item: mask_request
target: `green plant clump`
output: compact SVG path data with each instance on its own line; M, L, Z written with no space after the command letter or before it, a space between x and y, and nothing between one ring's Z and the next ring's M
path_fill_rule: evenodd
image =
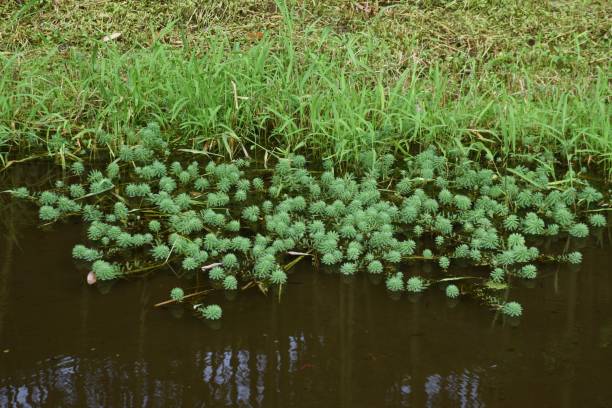
M445 292L447 297L453 299L459 297L460 293L459 288L455 285L451 285L453 284L446 286Z
M536 279L537 264L547 262L581 263L581 252L546 253L542 240L586 238L590 232L587 223L595 228L606 224L605 216L598 211L605 197L584 179L571 172L571 183L558 182L558 170L535 162L491 169L470 158L469 152L459 149L443 154L432 147L398 162L393 155L362 154L359 173L338 172L326 161L322 173L307 170L305 157L293 154L278 159L272 170L252 178L246 158L228 162L208 160L186 162L172 161L168 141L154 123L139 132L140 144L119 146L118 157L106 173L96 170L85 171L80 161L72 165L73 174L52 189L37 193L18 188L12 195L38 203L40 219L46 223L79 216L87 225L87 242L74 247L73 257L89 263L98 280L116 279L171 266L191 279L204 278L215 288L231 291L254 286L263 290L288 284L287 271L299 260L312 259L314 266L335 270L348 277L363 272L384 276L388 291L420 293L441 279L466 280L461 290L512 317L523 313L519 304L503 302L500 290L512 285L513 279ZM489 268L491 274L462 276L455 263ZM408 277L409 264L439 265L435 270ZM222 311L216 304L199 309L206 319L220 319ZM446 293L451 299L460 295L456 285L447 286ZM171 298L180 301L185 295L178 287L171 291ZM423 245L425 239L435 242L435 252Z
M176 287L172 289L170 293L170 298L175 301L178 302L182 302L184 297L184 292L182 288Z

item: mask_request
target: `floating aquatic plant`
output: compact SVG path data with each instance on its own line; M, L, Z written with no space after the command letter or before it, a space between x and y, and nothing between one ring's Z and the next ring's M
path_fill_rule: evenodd
M605 227L607 223L605 217L601 214L593 214L589 216L589 223L594 227Z
M170 298L175 301L178 302L182 302L184 298L184 293L183 289L179 287L176 287L172 289L170 293Z
M496 283L500 283L504 281L505 277L505 271L501 268L497 267L499 268L495 268L490 274L490 280Z
M406 290L409 292L415 293L419 293L423 291L426 287L425 283L422 278L418 277L412 277L408 279L406 286Z
M95 249L88 248L80 244L76 244L73 249L72 254L74 258L87 261L92 262L101 258L102 258L103 254L99 251Z
M238 286L238 282L235 276L229 275L224 278L223 282L223 286L225 290L237 290Z
M582 262L582 255L580 252L576 251L572 252L571 252L566 256L567 262L574 265L579 264Z
M44 206L40 207L39 214L39 218L43 221L53 221L58 220L61 214L59 210L49 205L42 205Z
M448 257L444 256L443 256L439 258L439 266L443 269L448 269L450 265L450 261Z
M200 307L199 310L201 314L205 319L212 320L217 320L221 319L222 315L222 308L218 305L214 304L203 307Z
M459 288L455 285L451 284L446 287L445 292L447 297L453 299L457 298L460 294Z
M501 306L501 309L502 313L510 317L519 317L522 315L523 309L521 305L517 302L513 301L505 303Z
M119 276L120 272L118 266L103 260L95 260L92 265L92 271L94 272L97 279L102 281L107 280L111 280Z
M225 272L220 266L216 266L211 269L210 268L209 275L210 279L214 281L218 281L224 279L226 275L225 276Z
M530 264L523 266L517 273L518 276L525 279L535 279L537 276L537 270L536 266Z
M389 291L394 292L398 292L403 290L404 288L404 284L401 273L397 273L397 274L390 276L386 281L386 286Z
M381 262L377 260L372 260L368 265L366 270L370 273L375 274L379 274L383 272L383 266Z
M119 147L117 159L103 169L86 172L84 164L76 161L71 168L73 175L45 192L33 193L21 188L10 191L15 197L37 201L41 221L52 222L77 214L87 223L88 244L74 246L73 257L89 263L98 280L119 278L135 270L148 270L167 265L192 277L203 273L215 287L230 291L252 287L265 288L288 283L286 270L294 264L286 256L312 260L316 266L326 266L348 276L363 272L383 275L389 291L420 293L437 280L433 271L426 277L412 276L405 283L402 270L409 274L412 263L436 261L447 278L454 275L455 265L488 266L489 276L470 276L470 283L461 286L464 294L473 294L494 308L517 310L513 302L503 303L496 290L511 285L513 276L528 279L537 277L537 263L553 260L575 264L582 262L581 253L547 254L538 239L544 237L584 238L590 234L589 225L594 228L606 226L606 217L595 208L604 197L584 180L575 178L572 186L550 183L555 174L547 167L519 166L499 172L484 168L459 152L451 159L430 148L398 164L392 156L363 156L365 171L359 174L337 174L330 161L325 162L323 173L308 172L303 156L293 155L279 159L270 175L251 178L245 171L250 162L241 158L232 162L184 162L168 160L168 142L162 138L157 126L147 127L140 145ZM457 297L460 291L454 284L446 287L447 297ZM199 308L202 313L215 305Z

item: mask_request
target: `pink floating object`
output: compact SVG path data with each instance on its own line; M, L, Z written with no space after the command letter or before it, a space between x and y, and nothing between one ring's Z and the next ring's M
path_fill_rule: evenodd
M88 285L92 285L96 283L97 279L95 273L92 271L90 271L87 275L87 281Z

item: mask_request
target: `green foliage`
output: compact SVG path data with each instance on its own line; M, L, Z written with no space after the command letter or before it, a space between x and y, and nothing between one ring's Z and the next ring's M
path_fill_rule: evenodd
M415 293L419 293L426 289L426 285L422 278L418 277L412 277L408 279L406 286L406 290L409 292Z
M536 214L532 212L528 212L523 221L523 231L528 234L533 235L540 235L544 234L545 230L544 231L545 224L543 220Z
M76 244L73 248L72 254L73 258L87 261L92 262L101 259L103 255L100 251L94 249L88 248L80 244Z
M60 216L60 211L53 207L48 205L44 205L40 207L39 214L39 218L43 221L56 221Z
M222 308L218 305L214 304L204 307L200 307L200 312L202 316L206 319L211 320L217 320L221 319L222 315Z
M73 198L80 198L86 195L86 191L81 184L72 184L70 187L70 196Z
M9 191L13 197L20 199L25 199L29 197L30 195L29 190L25 187L20 187L13 190L9 190Z
M443 256L439 258L438 262L440 267L445 270L449 268L450 264L450 261L448 257L444 256Z
M589 230L587 225L583 223L576 223L571 226L569 230L569 234L574 237L579 238L584 238L588 236L589 234Z
M536 266L530 264L522 267L517 273L518 276L525 279L535 279L537 276L537 270Z
M222 262L223 267L227 270L230 270L238 268L239 264L238 258L232 253L228 253L223 257Z
M589 223L594 227L605 227L607 223L606 218L601 214L593 214L589 216Z
M119 219L123 220L127 219L128 215L128 211L129 213L127 206L122 202L120 201L115 203L114 208L114 215Z
M272 284L281 285L286 283L287 281L287 277L285 273L282 269L278 268L271 273L270 277L270 281Z
M117 278L120 274L119 267L116 265L103 260L95 260L92 265L92 270L95 274L97 279L102 281L107 280L111 280Z
M196 258L189 256L185 258L184 258L182 262L182 268L186 270L193 270L197 269L200 265L200 263Z
M511 231L516 231L519 227L520 225L519 220L517 215L513 214L511 214L503 220L503 225L506 230Z
M215 281L219 281L224 279L226 275L225 276L225 272L220 266L216 266L211 269L210 268L209 276L211 280Z
M166 245L162 244L154 246L151 251L153 259L157 261L165 261L170 255L170 248Z
M353 263L343 263L340 268L340 272L344 275L354 275L357 270L357 266Z
M238 282L235 276L229 275L224 278L223 282L223 286L225 290L237 290L238 286Z
M503 305L498 288L510 286L512 275L529 280L537 277L537 265L542 259L579 264L583 257L578 251L559 256L544 253L538 236L554 237L565 231L575 237L586 237L590 232L586 222L595 227L605 225L605 216L587 208L602 199L597 191L578 179L572 187L547 187L552 173L540 167L517 166L507 174L491 172L460 154L448 158L432 147L408 159L402 167L394 168L390 157L363 157L367 170L355 175L344 172L340 176L332 166L321 174L307 171L302 156L290 155L277 163L271 175L268 191L262 179L243 173L248 162L218 163L209 159L201 170L199 163L168 162L167 156L150 147L144 152L133 146L122 149L119 156L130 159L131 164L102 172L93 169L86 174L90 193L79 183L55 183L55 188L36 194L23 191L22 198L37 197L40 218L44 221L54 221L76 214L88 223L87 236L93 246L76 245L73 249L74 258L91 263L101 275L111 279L131 270L148 270L169 264L174 270L193 271L186 276L197 276L202 269L214 283L212 287L237 290L239 282L262 289L287 283L286 268L293 266L286 256L307 253L315 264L328 266L347 276L363 272L382 275L390 291L423 292L430 283L415 275L406 281L398 268L401 262L428 262L435 260L447 277L454 277L453 258L473 266L477 278L483 265L491 269L488 279L471 279L462 288L463 293L481 295L493 305ZM158 132L154 126L145 130L151 146L167 143L157 139ZM458 295L458 287L448 285L448 297ZM254 202L246 192L262 190L268 194L253 194ZM435 254L425 246L435 242ZM416 256L418 238L422 256ZM393 191L393 180L398 180Z
M259 211L260 213L259 207L253 205L253 206L246 207L242 212L242 218L250 222L257 222L259 217Z
M447 297L453 299L459 297L460 293L459 288L455 285L451 284L446 287L445 292Z
M75 161L71 166L71 170L73 174L79 176L83 174L85 170L85 168L82 162L78 161Z
M160 232L161 228L161 223L157 220L150 220L148 224L148 229L152 232L156 233Z
M58 195L53 192L49 191L43 191L40 196L39 198L39 202L41 205L45 205L50 206L56 203L58 199Z
M501 309L502 313L510 317L519 317L522 315L523 309L521 305L517 302L511 301L513 302L509 302L502 304Z
M386 282L386 286L389 291L394 292L398 292L403 290L404 289L404 285L403 278L401 273L397 273L397 274L391 276L387 278Z
M580 252L576 251L572 252L567 255L567 261L572 264L576 265L581 263L582 261L582 255Z
M175 301L178 302L182 302L184 297L184 293L183 289L179 287L176 287L172 289L170 293L170 298Z
M490 274L490 280L496 283L500 283L504 281L505 275L505 271L501 268L495 268Z
M367 271L372 274L379 274L383 272L383 266L381 262L377 260L373 260L368 264Z

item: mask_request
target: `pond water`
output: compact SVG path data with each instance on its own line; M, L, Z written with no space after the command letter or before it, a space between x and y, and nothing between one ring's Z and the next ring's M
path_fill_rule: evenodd
M346 282L340 276L314 272L306 263L291 274L281 300L249 289L232 300L219 296L225 315L218 330L193 317L187 308L154 308L155 303L165 300L176 279L171 273L116 283L111 287L98 288L86 286L84 276L71 259L71 247L83 238L80 225L68 223L44 231L36 226L36 213L24 203L11 202L4 194L0 201L0 406L105 407L141 406L162 407L216 407L227 406L264 407L366 407L443 406L610 407L612 403L612 251L609 228L583 247L584 261L580 268L554 267L544 270L534 286L512 288L512 296L526 308L519 325L511 325L469 298L449 305L442 291L431 290L417 298L390 299L382 284L376 285L364 276Z

